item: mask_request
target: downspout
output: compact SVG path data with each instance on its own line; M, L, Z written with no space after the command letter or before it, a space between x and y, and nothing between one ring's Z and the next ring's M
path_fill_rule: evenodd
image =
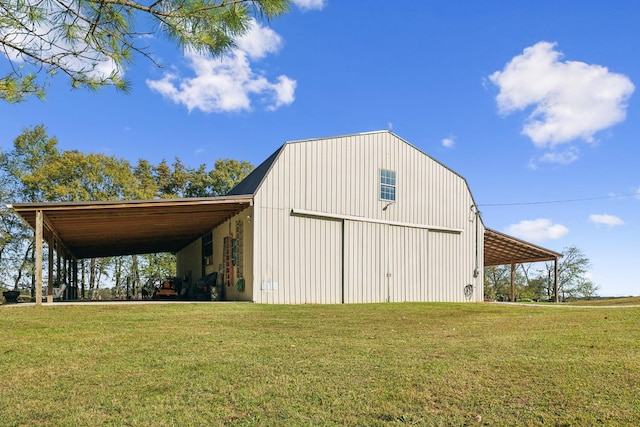
M475 205L471 205L470 209L475 216L471 221L475 220L475 266L473 272L473 277L476 278L480 275L479 266L479 222L480 212Z

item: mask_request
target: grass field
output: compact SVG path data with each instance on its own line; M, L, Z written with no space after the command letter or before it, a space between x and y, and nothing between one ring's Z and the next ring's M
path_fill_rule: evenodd
M610 298L602 299L582 300L574 301L567 304L571 305L592 306L611 306L634 305L640 305L640 297L627 297L623 298Z
M387 304L311 306L280 306L245 304L202 304L170 305L153 303L145 305L99 305L35 307L0 307L2 338L0 345L0 424L8 426L57 426L102 425L106 426L327 425L559 425L563 426L640 425L640 308L561 308L491 304Z

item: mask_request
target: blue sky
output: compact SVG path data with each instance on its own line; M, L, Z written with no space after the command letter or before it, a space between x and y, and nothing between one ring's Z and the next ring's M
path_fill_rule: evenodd
M60 148L99 152L135 161L141 157L155 163L179 157L187 166L212 165L216 158L236 158L258 164L285 141L389 129L465 177L481 210L485 225L557 251L577 245L592 261L590 277L600 288L600 295L640 295L640 281L633 270L640 247L640 174L637 167L640 109L635 88L640 82L640 4L636 1L557 1L516 2L494 1L378 1L299 0L288 15L268 22L256 23L234 52L217 60L182 52L161 39L148 40L163 69L140 57L125 73L134 86L129 96L107 88L96 93L71 89L61 74L51 87L46 102L33 99L18 105L0 104L0 144L6 150L25 127L42 124L59 139Z

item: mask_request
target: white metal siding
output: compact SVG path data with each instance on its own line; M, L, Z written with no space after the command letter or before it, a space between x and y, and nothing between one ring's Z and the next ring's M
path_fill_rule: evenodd
M428 263L430 267L429 271L428 280L432 287L434 301L439 301L462 302L466 300L464 294L464 287L468 284L473 284L472 277L473 271L459 268L457 264L472 265L471 258L461 247L464 243L460 236L450 233L434 232L429 234L429 246L434 249L429 252Z
M471 210L473 200L464 179L388 131L318 140L295 142L286 144L255 196L254 300L260 302L286 303L339 302L341 298L342 276L342 220L297 217L291 214L294 209L357 217L354 222L345 220L345 302L391 301L462 301L464 285L471 282L477 290L482 291L482 276L474 278L476 233ZM389 204L379 199L379 169L397 171L396 203ZM357 218L372 219L381 222L419 224L462 230L458 235L361 221ZM262 281L276 284L278 289L260 290Z
M337 221L300 217L293 217L283 212L278 215L271 211L267 217L271 223L265 228L261 228L259 243L255 247L256 254L254 298L256 302L290 304L319 303L340 303L342 278L341 222Z
M383 269L380 262L383 257L384 249L381 244L381 235L380 224L361 222L345 221L344 245L345 257L344 273L345 287L345 303L357 303L380 302L385 301L387 297L386 286Z
M428 246L428 230L363 222L345 221L344 245L345 249L345 301L354 303L381 302L429 301L427 274L428 262L427 256Z

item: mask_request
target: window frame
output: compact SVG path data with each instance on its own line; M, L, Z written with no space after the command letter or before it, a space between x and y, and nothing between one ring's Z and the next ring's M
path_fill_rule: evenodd
M397 174L394 170L379 168L378 180L379 184L378 191L379 200L386 202L396 203L397 199ZM388 175L392 173L392 176Z

